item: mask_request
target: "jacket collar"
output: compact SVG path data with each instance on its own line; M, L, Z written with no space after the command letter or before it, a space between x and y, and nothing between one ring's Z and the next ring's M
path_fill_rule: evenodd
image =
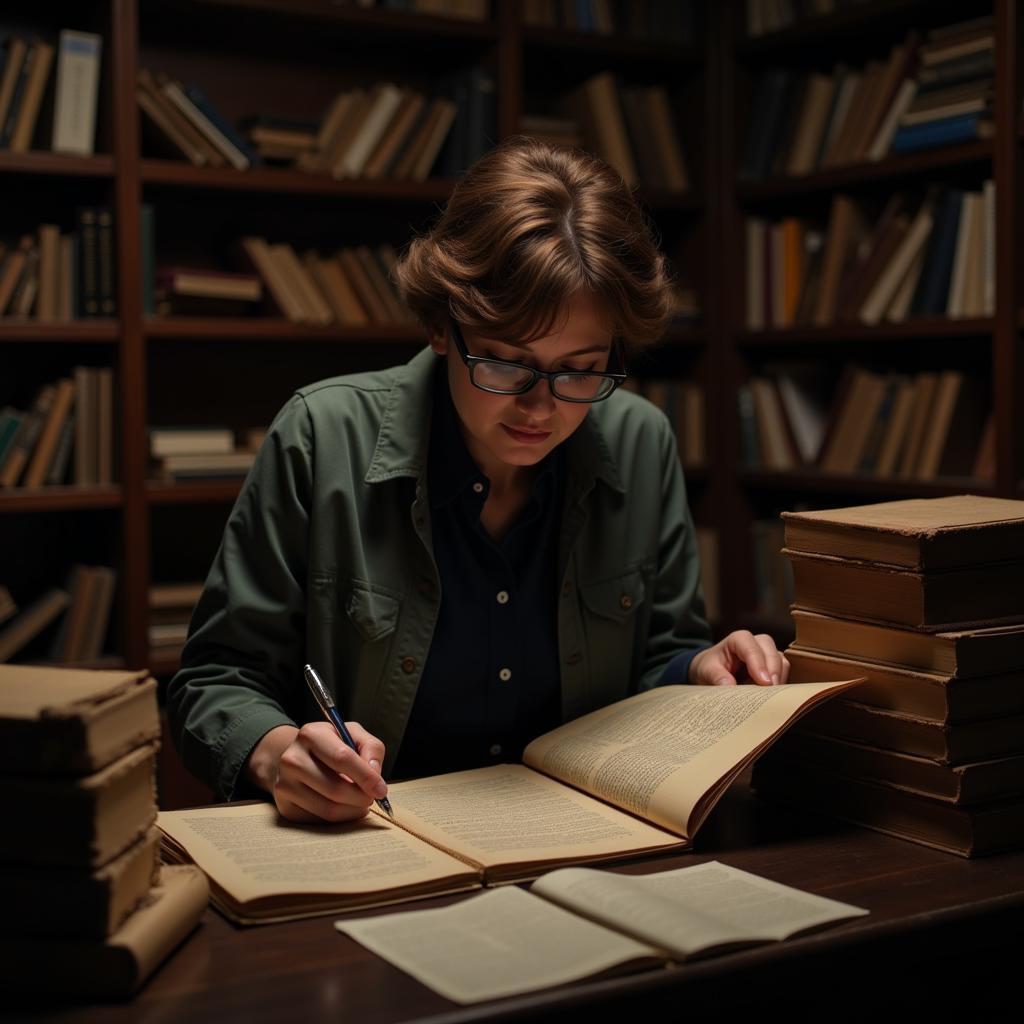
M424 476L428 462L429 437L433 408L432 375L438 356L428 346L411 359L397 374L388 397L375 448L365 479L369 485L400 477L419 479ZM596 405L565 444L571 475L582 490L589 490L595 480L600 479L614 490L624 494L625 489L599 424Z

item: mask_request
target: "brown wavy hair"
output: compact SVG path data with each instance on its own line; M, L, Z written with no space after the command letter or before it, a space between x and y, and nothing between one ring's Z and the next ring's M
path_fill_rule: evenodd
M477 161L458 183L434 227L407 245L393 271L403 301L428 330L444 332L449 317L491 339L520 344L549 335L566 312L567 299L590 294L599 301L615 333L632 349L653 343L663 334L671 312L672 301L668 262L657 246L655 230L620 175L604 161L579 149L550 145L518 135L508 139Z

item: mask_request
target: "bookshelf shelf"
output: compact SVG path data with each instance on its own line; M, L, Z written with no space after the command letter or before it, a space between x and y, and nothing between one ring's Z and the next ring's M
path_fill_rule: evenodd
M123 495L120 486L88 487L66 486L48 486L43 488L29 489L13 489L0 491L0 513L23 513L82 510L91 509L115 509L123 506Z
M357 344L382 342L408 344L423 344L426 336L420 327L403 324L357 327L327 326L323 327L298 324L283 319L271 318L169 318L150 318L144 321L143 332L149 339L190 339L203 338L230 341L275 340L294 340Z
M994 148L991 140L979 140L923 152L890 157L878 161L842 166L797 177L778 177L755 182L737 182L737 198L744 204L787 198L795 198L818 192L826 192L915 178L937 171L979 164L992 164Z
M497 39L498 31L496 24L489 20L475 20L409 11L392 11L379 8L365 9L353 3L326 3L321 0L204 0L199 4L194 1L187 6L199 6L205 11L218 8L229 13L236 10L243 11L247 16L256 15L315 23L327 31L333 27L360 32L419 37L433 35L447 39L454 37L469 40L491 41Z
M109 178L113 177L115 169L114 157L108 155L78 156L40 151L32 151L23 153L5 152L0 151L0 174L22 174L58 176L62 178L73 177L90 177Z
M932 481L923 481L896 477L888 478L862 475L830 474L812 471L784 472L744 468L739 471L740 482L748 488L777 491L831 494L847 494L881 501L905 498L928 498L967 493L982 494L994 494L992 482L971 478L948 478Z
M195 189L249 191L299 195L316 195L363 200L385 200L429 203L446 201L455 183L447 179L431 179L421 182L398 180L336 180L328 176L281 169L259 167L246 170L196 167L187 163L170 160L145 159L140 162L141 178L144 183Z
M242 479L194 482L186 484L167 483L159 481L147 481L146 486L146 499L151 506L233 502L241 489Z
M99 342L118 343L120 335L120 325L117 320L109 319L86 320L88 321L54 322L0 320L0 342L48 342L71 343L94 343Z
M703 55L696 47L641 39L623 39L592 32L580 32L534 25L523 25L522 34L524 51L554 51L563 56L567 50L574 54L585 54L611 61L624 60L671 65L674 70L697 67L703 62Z
M819 328L811 327L799 327L761 331L737 331L737 344L745 348L803 346L816 347L849 343L873 343L890 344L894 342L940 339L990 338L994 329L994 322L991 318L967 319L928 318L901 323L885 323L875 326L851 323Z
M744 58L774 58L787 56L794 51L802 51L808 44L828 41L852 29L864 36L872 27L891 28L894 22L909 23L935 6L926 0L866 0L826 15L804 18L789 26L760 36L750 37L741 33L736 48L737 56Z

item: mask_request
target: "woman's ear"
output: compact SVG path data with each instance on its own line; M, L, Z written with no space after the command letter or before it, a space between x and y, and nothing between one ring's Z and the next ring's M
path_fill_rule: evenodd
M431 347L438 355L443 355L447 354L448 344L447 334L443 329L436 327L427 327L428 340Z

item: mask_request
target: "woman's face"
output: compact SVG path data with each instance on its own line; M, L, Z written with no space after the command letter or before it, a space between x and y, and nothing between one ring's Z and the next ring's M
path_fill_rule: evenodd
M502 396L481 390L472 384L467 369L449 336L432 339L432 347L440 354L448 353L447 366L451 393L469 452L482 471L492 480L507 474L507 467L528 467L536 464L578 428L590 409L589 404L566 402L553 397L548 382L540 379L528 393ZM603 320L593 299L580 296L569 303L566 321L555 333L523 345L490 340L473 330L463 329L463 336L470 355L501 359L548 371L603 371L607 369L612 341L611 327Z

